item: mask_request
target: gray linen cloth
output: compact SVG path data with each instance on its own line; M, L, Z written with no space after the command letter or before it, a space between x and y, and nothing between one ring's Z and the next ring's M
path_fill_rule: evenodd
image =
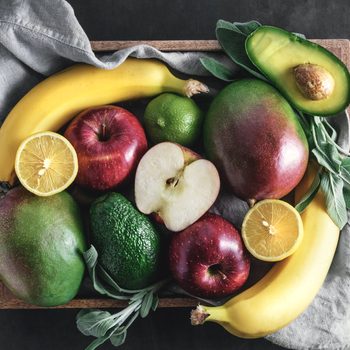
M206 71L201 67L198 58L206 54L188 53L162 53L151 47L143 45L123 50L112 54L96 57L92 51L87 37L78 22L70 5L63 0L0 0L0 122L4 119L16 102L32 87L44 78L75 62L83 62L107 69L114 67L123 62L129 55L141 58L153 57L164 61L179 72L198 75L207 75ZM350 230L348 225L342 232L337 252L330 271L324 285L311 305L302 315L288 326L267 338L271 341L282 346L293 349L345 349L350 346ZM246 204L226 192L221 196L214 209L234 223L239 224L247 208ZM345 148L349 146L347 117L343 115L336 119L340 133L340 142ZM226 59L219 54L215 55L220 59ZM25 123L25 114L22 121Z

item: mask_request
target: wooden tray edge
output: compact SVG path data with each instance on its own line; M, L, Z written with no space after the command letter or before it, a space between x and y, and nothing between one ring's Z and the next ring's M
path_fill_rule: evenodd
M112 299L74 299L70 302L66 304L58 306L52 307L40 307L35 305L31 305L14 298L8 300L0 303L0 310L29 309L33 310L36 309L73 309L96 308L105 308L110 309L119 308L123 308L128 305L126 301L120 301ZM187 298L160 298L158 307L162 308L177 307L175 308L184 307L195 307L200 302L195 299Z
M163 51L221 51L217 40L176 40L174 41L116 41L104 42L96 41L91 43L93 49L98 52L109 51L113 51L127 47L133 46L139 44L148 44ZM53 309L63 309L67 308L71 309L90 308L120 308L127 305L123 302L111 299L103 299L99 298L93 299L83 299L79 298L71 301L70 303L52 308ZM340 58L350 69L350 40L346 39L312 39L312 41L324 46ZM27 304L15 298L0 282L0 309L48 309ZM199 301L189 298L160 298L159 307L193 307L197 305ZM101 44L106 42L106 46ZM348 110L350 115L350 106Z
M165 52L174 51L209 52L222 51L221 46L217 40L143 40L139 41L91 41L91 46L94 52L100 52L115 51L139 45L148 45ZM344 46L350 47L350 40L346 39L309 39L312 41L321 45L329 47L334 45L335 41L337 46L345 47Z

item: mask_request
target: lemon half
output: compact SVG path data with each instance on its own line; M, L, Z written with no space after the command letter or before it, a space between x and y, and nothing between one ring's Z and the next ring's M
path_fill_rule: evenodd
M78 161L76 151L68 140L61 135L50 131L46 131L31 135L21 143L17 151L15 162L15 169L18 179L25 188L31 192L39 196L49 196L60 192L66 189L74 180L77 175L78 169Z
M303 225L301 217L297 210L288 203L281 200L268 199L259 202L249 210L244 219L242 226L242 237L246 247L253 256L261 260L270 262L279 261L289 256L295 252L299 246L303 238Z

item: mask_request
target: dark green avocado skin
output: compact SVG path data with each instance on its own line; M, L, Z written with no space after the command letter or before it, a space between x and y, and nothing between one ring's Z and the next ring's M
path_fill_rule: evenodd
M235 195L245 200L259 200L269 198L280 198L289 193L299 182L303 176L308 162L308 144L303 130L293 110L286 100L270 85L260 80L252 79L244 79L235 81L224 88L214 99L205 118L204 129L204 144L207 156L217 167L222 178Z
M98 260L101 265L122 288L134 290L143 288L154 282L157 277L160 266L160 248L161 244L159 235L150 221L146 216L138 211L125 197L118 193L112 192L97 199L92 205L90 211L91 235L91 242L95 247L99 255Z
M86 248L83 227L78 206L68 193L64 192L48 197L38 197L28 192L22 187L16 187L8 192L4 198L0 200L0 279L12 292L15 296L30 304L46 307L61 305L65 304L75 297L77 293L84 275L85 266L82 255Z

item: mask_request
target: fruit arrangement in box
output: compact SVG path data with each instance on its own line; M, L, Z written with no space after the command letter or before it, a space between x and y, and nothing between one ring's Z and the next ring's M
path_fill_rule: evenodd
M77 327L83 334L97 337L88 348L93 350L109 339L116 347L124 342L129 327L138 316L144 317L157 308L159 295L175 283L180 291L202 302L191 314L192 324L197 325L209 321L217 322L234 335L246 338L263 337L287 325L306 309L322 286L336 250L340 229L345 225L350 201L349 153L336 144L336 134L329 117L345 110L350 101L350 75L345 65L327 50L297 35L275 27L263 26L254 21L242 24L219 21L217 28L218 39L224 51L247 75L238 80L224 64L208 57L200 60L204 67L222 82L217 96L206 94L211 88L195 79L183 80L174 76L163 63L155 60L129 58L117 68L105 70L82 64L77 64L44 80L23 97L8 115L0 130L0 178L3 195L0 201L0 280L19 298L28 303L47 307L65 304L77 295L86 269L95 291L108 297L127 302L127 307L115 314L100 310L82 310L77 317ZM219 210L223 200L239 201L244 208L244 215L234 212L228 217ZM255 277L257 261L263 261L269 271L263 276ZM134 99L141 113L133 111L121 102ZM208 306L213 300L222 302L220 306ZM191 98L198 93L205 96Z

